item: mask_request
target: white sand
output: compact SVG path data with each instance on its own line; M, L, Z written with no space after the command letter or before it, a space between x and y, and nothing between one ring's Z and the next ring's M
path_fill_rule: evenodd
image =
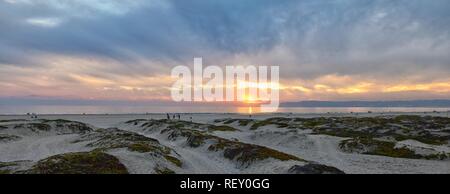
M214 135L229 139L237 139L242 142L265 146L274 149L308 160L335 167L347 173L450 173L450 161L406 159L344 153L338 149L339 142L342 138L323 135L311 135L309 130L300 130L288 132L284 129L279 129L274 126L267 126L255 131L251 131L246 127L241 127L236 124L232 126L241 130L236 132L214 132ZM119 127L120 129L133 131L146 136L158 139L162 145L170 147L179 155L183 162L182 168L171 166L178 173L283 173L288 168L297 163L289 161L285 162L270 160L261 161L247 168L239 168L231 161L224 159L219 152L208 152L205 147L193 148L184 145L182 140L171 141L157 131L143 131L137 128L125 127L124 122L135 119L159 119L166 118L166 114L130 115L39 115L39 119L66 119L86 123L98 128ZM87 151L91 149L84 146L87 142L75 144L71 143L77 134L55 136L27 134L20 131L16 133L24 138L20 140L6 143L0 143L0 162L24 160L36 161L54 155L68 152ZM153 173L153 167L159 163L158 159L140 154L135 154L119 149L107 152L117 157L133 173ZM189 121L191 116L194 122L214 124L214 119L233 118L249 118L249 115L227 114L182 114L182 119ZM280 113L278 114L267 114L253 115L250 119L263 119L271 117L306 117L329 116L349 116L353 114L292 114ZM429 149L430 145L408 140L399 142L397 146L420 147L424 149ZM12 115L7 116L3 115L0 120L13 119L31 119L25 115L16 116ZM445 152L449 152L450 148L445 145L431 148ZM357 116L377 116L377 114L360 114ZM0 130L1 134L11 130ZM406 114L404 113L391 113L395 114ZM424 113L414 113L422 115Z

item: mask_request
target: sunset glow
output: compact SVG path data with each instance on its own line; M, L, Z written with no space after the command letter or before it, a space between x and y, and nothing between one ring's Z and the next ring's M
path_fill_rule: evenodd
M450 71L449 67L450 39L448 32L446 5L430 4L423 6L410 3L417 11L423 11L422 15L411 14L399 6L378 2L376 7L357 5L341 8L336 2L335 8L319 3L289 2L274 8L263 3L255 9L233 9L217 10L213 3L199 4L199 11L193 12L181 8L177 2L168 1L150 5L145 1L137 1L140 6L114 6L107 9L96 4L83 3L78 6L57 5L52 1L40 4L22 1L0 1L1 17L9 20L2 20L0 47L0 97L21 97L34 96L69 99L130 100L155 100L170 101L170 92L174 79L170 77L170 69L178 65L192 66L192 56L204 57L204 67L211 65L222 67L226 65L280 65L280 83L273 85L266 83L242 82L235 86L223 85L223 89L231 87L267 88L280 89L280 101L322 100L450 99ZM267 100L254 95L245 95L245 103L252 104ZM43 10L56 14L50 16L37 12L30 15L24 12L30 9ZM206 13L214 13L224 20L218 20L205 16ZM347 17L360 19L349 23L342 23ZM235 18L231 16L240 14L249 17ZM264 26L275 26L268 31Z

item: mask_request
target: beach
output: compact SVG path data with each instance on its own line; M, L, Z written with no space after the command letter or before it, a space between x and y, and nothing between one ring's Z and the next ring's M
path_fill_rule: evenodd
M229 173L244 174L283 174L292 173L305 174L344 173L359 174L386 173L390 174L405 173L450 173L449 159L450 155L450 120L445 112L365 112L353 113L279 113L257 114L217 113L170 113L168 118L166 113L130 114L80 114L58 115L0 115L0 171L4 173L59 173L53 168L63 166L73 169L83 165L83 171L90 172L85 164L78 164L85 157L94 162L97 157L109 157L119 169L113 172L121 172L142 174L189 173L225 174ZM63 164L57 162L67 162Z

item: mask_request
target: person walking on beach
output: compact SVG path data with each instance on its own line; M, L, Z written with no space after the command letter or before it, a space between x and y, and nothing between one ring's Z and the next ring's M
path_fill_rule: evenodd
M167 116L167 120L170 120L170 115L167 113L166 112Z
M178 116L178 119L179 121L181 117L179 113L177 116Z

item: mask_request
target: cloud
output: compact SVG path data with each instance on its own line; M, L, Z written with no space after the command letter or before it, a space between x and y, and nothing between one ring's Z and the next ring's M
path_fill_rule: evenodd
M142 6L153 6L164 7L165 3L161 0L98 0L79 0L75 1L71 0L10 0L4 0L4 2L15 5L20 6L28 6L28 7L49 9L62 11L66 15L82 17L93 16L99 14L124 15L133 10Z
M61 22L62 21L58 18L30 18L26 20L30 24L42 27L54 27L58 26Z
M193 57L203 57L206 65L254 64L259 65L280 65L281 77L286 80L301 80L312 81L332 75L370 80L384 80L402 85L404 81L423 84L439 82L450 75L450 2L446 0L423 1L419 0L401 0L397 1L379 0L290 1L252 0L243 1L229 0L206 1L198 0L183 1L171 0L81 0L77 1L63 0L32 1L26 0L0 0L0 72L5 74L4 85L12 84L19 75L11 72L7 75L4 66L15 66L39 73L46 68L62 69L69 74L111 81L126 88L146 88L135 84L131 86L117 82L136 76L152 76L169 75L171 67L182 64L191 66ZM47 77L60 79L77 84L81 80L48 73ZM347 91L365 91L368 85L355 85L360 89ZM314 89L306 86L303 90ZM344 85L340 91L346 91Z

